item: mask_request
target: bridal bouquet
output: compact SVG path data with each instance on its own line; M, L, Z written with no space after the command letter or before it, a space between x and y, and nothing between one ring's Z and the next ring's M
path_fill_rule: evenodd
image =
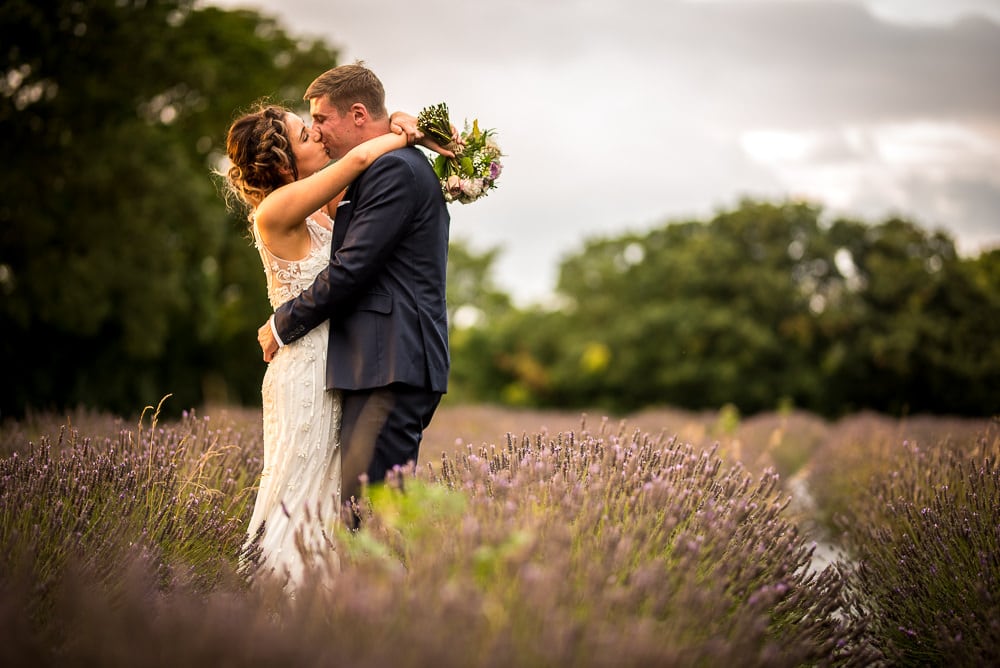
M442 146L454 152L457 157L449 158L439 155L433 161L433 168L440 181L444 197L447 202L457 201L464 204L470 203L484 196L495 187L502 170L501 151L494 139L495 130L480 130L477 118L469 128L468 121L457 142L453 140L448 108L445 103L423 108L418 117L417 123L420 130L433 138Z

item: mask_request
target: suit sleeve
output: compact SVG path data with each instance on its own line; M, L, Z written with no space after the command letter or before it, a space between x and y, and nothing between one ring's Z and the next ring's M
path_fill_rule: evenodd
M351 195L355 207L350 221L335 221L335 225L349 224L343 243L331 257L330 263L316 278L310 287L278 308L274 316L275 328L284 344L291 343L325 320L334 316L347 304L363 294L403 236L412 217L417 192L415 175L411 166L399 156L391 153L381 157L358 179Z

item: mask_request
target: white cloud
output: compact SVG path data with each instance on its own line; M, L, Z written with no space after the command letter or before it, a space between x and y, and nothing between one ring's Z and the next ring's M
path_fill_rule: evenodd
M776 165L801 162L813 151L820 140L812 133L792 132L777 130L751 130L742 134L741 140L744 150L749 154L751 158L763 164Z
M917 168L950 173L970 169L987 169L1000 166L1000 144L977 133L974 129L955 122L939 122L917 121L908 123L890 124L876 129L874 134L879 153L888 165L906 169Z

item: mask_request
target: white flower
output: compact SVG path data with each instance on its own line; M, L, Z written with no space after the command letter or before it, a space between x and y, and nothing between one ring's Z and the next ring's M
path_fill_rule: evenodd
M483 180L478 178L474 179L463 179L461 182L461 191L467 198L476 199L481 195L483 190Z

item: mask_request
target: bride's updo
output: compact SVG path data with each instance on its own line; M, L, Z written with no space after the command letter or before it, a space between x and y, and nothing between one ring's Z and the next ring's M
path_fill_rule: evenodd
M285 120L289 110L278 105L260 104L257 108L234 121L228 131L226 143L227 154L231 164L226 176L230 192L253 211L269 193L288 182L287 173L291 173L294 179L299 178L287 126Z

